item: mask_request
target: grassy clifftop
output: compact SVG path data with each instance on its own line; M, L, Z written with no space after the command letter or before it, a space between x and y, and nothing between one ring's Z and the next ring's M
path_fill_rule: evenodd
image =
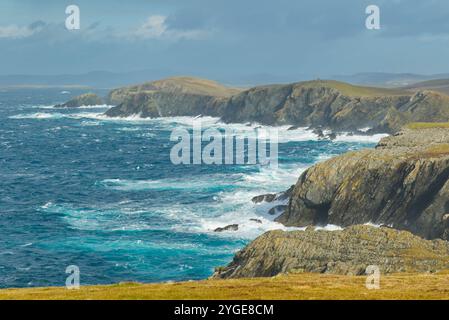
M210 280L164 284L136 284L132 283L104 286L90 286L82 287L78 290L68 290L64 288L50 288L12 289L0 290L0 300L7 299L124 299L132 300L141 299L149 300L164 299L198 299L202 300L219 299L229 300L234 299L252 300L257 299L271 299L294 300L327 299L339 300L346 299L449 299L449 271L433 274L396 274L381 276L379 290L368 290L365 285L366 276L358 276L326 275L320 274L305 274L285 275L269 278L225 280Z
M412 93L399 89L393 89L372 87L352 85L348 83L332 80L316 80L312 81L308 81L299 83L299 85L305 88L315 88L326 87L331 88L337 90L342 94L351 97L369 97L392 96L398 96L403 95L407 96L412 95Z
M229 97L240 92L241 90L237 88L228 87L211 80L189 77L173 77L165 79L150 82L146 82L142 84L115 89L110 92L109 97L109 101L114 104L122 102L127 96L135 94L150 94L160 92L172 94L185 94L205 96L216 97Z
M449 94L449 79L437 79L433 80L430 80L416 83L412 85L402 88L413 91L420 90L430 90L437 91L444 94Z

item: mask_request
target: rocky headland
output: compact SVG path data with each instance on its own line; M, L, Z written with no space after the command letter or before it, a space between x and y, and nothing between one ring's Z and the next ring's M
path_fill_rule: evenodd
M135 115L142 117L191 116L205 115L219 117L225 122L232 123L255 122L268 125L287 125L318 128L327 128L338 131L356 131L362 128L372 128L369 133L380 132L394 133L404 125L411 122L428 121L449 121L449 96L438 92L427 90L416 91L356 86L341 82L329 80L308 81L289 84L260 86L248 89L240 89L223 86L213 81L186 77L176 77L112 90L108 97L108 103L116 106L105 112L108 117L125 117Z
M427 123L413 123L394 135L382 139L376 148L347 153L315 165L303 172L295 185L283 194L289 196L288 204L276 220L288 226L306 227L305 231L273 231L265 233L236 254L233 261L226 267L217 268L214 278L231 278L273 276L280 273L312 272L342 274L364 274L366 266L377 265L383 273L408 272L434 272L449 268L449 124ZM267 194L252 198L255 203L276 201L276 194ZM336 231L315 230L316 226L325 226L331 224L344 228Z

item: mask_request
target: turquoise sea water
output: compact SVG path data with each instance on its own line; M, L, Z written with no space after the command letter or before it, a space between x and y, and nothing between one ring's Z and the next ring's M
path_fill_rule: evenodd
M169 156L171 147L175 144L168 139L173 128L189 128L192 118L180 118L151 120L127 119L107 119L101 115L108 107L55 110L50 105L64 101L81 92L74 90L68 95L56 89L36 90L3 90L0 96L0 287L64 286L66 277L65 270L68 265L78 265L81 273L81 284L100 284L124 281L152 282L174 280L199 279L211 276L214 267L227 264L237 250L266 230L282 228L267 212L267 205L253 205L250 200L254 195L285 190L296 181L302 171L316 162L347 151L373 146L379 137L340 136L335 142L320 141L311 132L301 129L289 131L285 128L280 129L279 164L277 169L255 165L195 165L172 165ZM242 129L244 125L225 125L212 118L204 118L205 127ZM241 225L239 231L217 234L211 230L233 223ZM262 224L250 221L251 217L262 220Z

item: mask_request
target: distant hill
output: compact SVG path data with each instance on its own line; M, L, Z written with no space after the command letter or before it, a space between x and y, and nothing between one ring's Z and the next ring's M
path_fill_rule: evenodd
M432 80L415 83L415 84L403 87L403 89L415 91L422 90L431 90L439 92L445 94L449 95L449 79L438 79L436 80Z
M449 74L445 73L429 75L416 74L410 73L392 73L370 72L363 73L359 73L352 75L337 75L332 77L333 79L350 83L354 84L367 85L379 86L388 87L403 87L415 84L421 82L429 80L442 79L449 78Z
M29 75L25 74L17 75L0 75L0 87L33 87L37 88L42 87L86 87L111 89L175 76L179 74L167 69L147 69L136 71L124 72L94 71L86 73L76 74L44 75ZM356 85L397 88L409 86L426 81L440 79L449 79L449 73L445 73L430 75L425 75L409 73L395 73L366 72L350 75L341 75L327 76L327 78ZM317 76L302 74L295 74L285 75L266 73L261 73L257 74L237 74L219 75L212 77L218 81L235 86L250 88L254 86L273 83L282 84L294 83L298 81L319 80ZM209 75L200 75L203 77Z
M139 83L150 80L154 80L169 76L169 71L155 70L143 70L121 73L102 71L96 71L79 74L43 75L0 75L0 87L51 87L74 86L82 86L100 88L112 88Z

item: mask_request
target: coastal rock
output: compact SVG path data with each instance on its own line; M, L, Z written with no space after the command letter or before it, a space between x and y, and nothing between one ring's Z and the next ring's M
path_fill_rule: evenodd
M317 135L319 139L320 138L324 138L325 136L322 129L318 128L314 129L313 128L312 133L313 133Z
M266 202L270 203L276 201L282 201L287 199L290 198L292 192L294 188L293 184L289 189L283 192L266 194L261 195L253 197L251 201L256 204L264 202Z
M268 214L273 215L277 215L281 213L285 212L285 211L287 207L286 205L278 205L276 206L275 206L268 211Z
M220 227L215 229L214 232L218 232L231 231L237 231L239 229L239 225L237 224L230 224L232 225L228 225L224 227Z
M101 105L103 104L103 100L97 95L93 93L87 93L78 96L74 98L63 104L59 104L54 106L56 108L77 108L83 106L88 106Z
M287 209L276 220L288 226L304 227L310 225L324 225L331 224L344 227L357 224L371 223L389 225L396 229L407 230L426 239L440 238L449 240L449 220L445 218L449 211L449 129L443 124L415 124L397 134L382 139L376 148L347 153L315 165L303 172L293 190Z
M368 265L378 265L382 274L400 272L433 272L449 268L449 243L442 240L425 240L406 231L400 231L389 228L379 228L363 225L356 225L343 230L335 231L315 230L308 228L304 231L271 231L262 235L236 254L233 260L228 266L217 268L212 278L268 277L283 273L294 273L307 272L352 275L363 275Z
M276 194L262 194L264 195L259 195L252 198L251 200L252 202L257 204L258 203L267 202L271 202L276 198Z

